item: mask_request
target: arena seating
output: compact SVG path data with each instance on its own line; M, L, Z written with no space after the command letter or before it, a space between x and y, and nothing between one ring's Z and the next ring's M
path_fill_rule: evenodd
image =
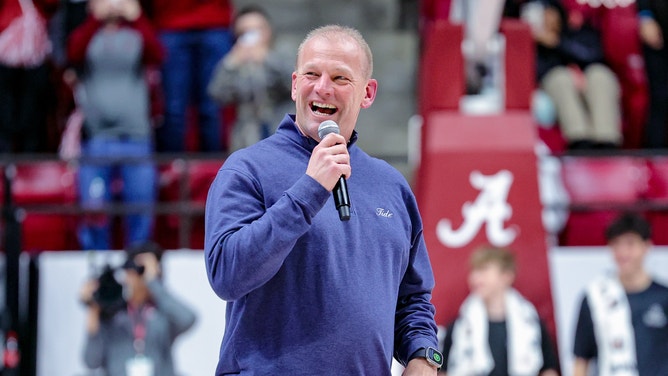
M641 148L644 125L649 101L647 83L638 30L638 24L635 1L631 5L624 7L604 8L602 23L602 39L606 60L618 77L622 91L622 104L624 147L628 149Z
M12 182L12 195L13 205L17 206L22 228L22 249L29 252L39 252L45 250L74 250L79 249L76 233L77 217L73 210L77 204L76 167L60 161L32 161L17 165L17 173ZM160 184L158 209L162 214L156 216L155 240L168 249L187 248L202 249L204 232L203 213L208 188L224 160L218 159L194 160L176 159L160 167ZM114 222L115 235L114 246L122 247L122 230L121 223L117 218ZM0 195L4 194L3 188L0 184Z
M645 196L648 204L648 209L646 215L654 230L653 235L653 240L655 244L665 245L668 244L668 232L663 230L668 228L668 156L657 156L648 158L649 186Z
M76 249L78 247L76 239L76 222L74 214L56 213L52 210L59 206L69 205L76 202L75 175L75 170L65 162L55 161L44 161L16 165L16 175L13 180L12 189L13 204L19 208L33 208L33 210L19 210L18 217L22 224L22 248L27 251L34 252L47 249L56 250ZM4 198L4 187L0 187L2 193ZM43 210L34 210L39 208Z
M178 159L160 168L160 188L159 199L163 203L178 205L185 209L186 213L159 215L156 220L155 238L163 247L171 249L182 248L203 249L204 230L203 211L209 187L223 161L218 159L210 160L190 160Z
M631 209L641 201L648 189L649 175L646 162L643 158L616 156L612 157L562 157L562 173L564 186L569 194L571 203L571 211L565 228L560 235L560 244L565 245L605 245L604 229L620 210Z

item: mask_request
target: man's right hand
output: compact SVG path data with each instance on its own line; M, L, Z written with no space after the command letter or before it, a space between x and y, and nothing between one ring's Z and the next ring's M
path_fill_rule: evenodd
M314 149L308 164L306 174L314 179L329 191L332 191L341 176L343 175L349 178L351 174L350 157L347 148L345 138L341 135L332 133L326 136Z

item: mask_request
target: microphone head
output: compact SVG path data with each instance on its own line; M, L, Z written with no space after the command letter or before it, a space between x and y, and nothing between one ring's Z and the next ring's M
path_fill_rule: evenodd
M335 121L331 120L326 120L321 123L318 128L318 135L321 140L327 135L331 133L339 134L340 133L338 124Z

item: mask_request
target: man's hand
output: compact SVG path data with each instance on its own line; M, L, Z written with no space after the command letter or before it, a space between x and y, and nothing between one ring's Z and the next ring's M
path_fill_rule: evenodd
M307 167L306 174L314 179L329 191L332 191L341 176L344 175L349 178L351 174L350 157L346 145L345 138L338 134L331 133L324 138L314 149Z
M405 369L402 375L405 376L436 376L438 371L436 367L428 363L426 359L418 357L410 360Z

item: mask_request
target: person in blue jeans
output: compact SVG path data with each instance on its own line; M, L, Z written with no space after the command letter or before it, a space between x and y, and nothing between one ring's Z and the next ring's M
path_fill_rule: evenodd
M220 117L221 107L208 96L207 87L217 64L231 48L234 39L230 28L232 13L232 2L225 0L151 0L143 2L159 34L160 39L167 52L162 68L162 83L165 105L164 122L157 129L157 147L160 152L186 152L186 114L191 103L196 107L199 138L198 151L209 152L224 151L222 132L223 125Z
M125 245L151 240L153 224L152 207L156 199L157 173L151 159L153 153L152 126L150 120L148 86L144 76L144 67L161 63L163 51L159 41L148 20L142 14L138 0L91 0L90 5L91 16L73 32L68 42L68 62L79 71L79 83L76 89L79 102L85 118L82 133L82 150L79 175L79 188L80 202L84 208L94 210L101 209L115 198L113 187L118 178L122 179L121 199L133 207L126 219ZM83 220L79 229L79 241L83 249L112 249L109 216L90 212Z
M156 199L157 183L157 172L150 160L153 153L152 143L142 139L120 139L99 137L90 139L82 145L82 154L92 159L90 163L82 163L79 172L79 183L80 202L86 209L98 209L114 200L113 184L117 175L122 179L121 201L133 206L132 214L128 214L125 219L125 244L134 244L151 239L153 227L152 207ZM90 215L78 231L79 242L83 249L94 249L98 250L111 249L113 245L110 227L110 218L105 215ZM95 163L95 158L100 158L108 163ZM110 156L119 156L119 158L110 158Z

